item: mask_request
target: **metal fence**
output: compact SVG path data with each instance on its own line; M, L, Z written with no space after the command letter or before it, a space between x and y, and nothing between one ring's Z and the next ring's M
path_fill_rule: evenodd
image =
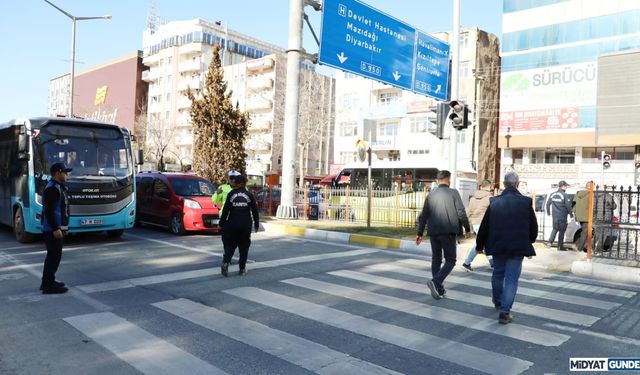
M638 244L640 229L640 223L638 219L638 208L640 204L640 186L635 188L630 187L626 188L613 186L609 187L605 186L601 187L596 186L592 193L592 230L591 251L594 256L604 258L640 261L640 255L638 251Z
M392 225L400 227L415 227L418 216L422 208L427 192L426 188L422 191L404 191L400 189L378 189L372 190L370 200L366 190L347 188L296 189L295 198L295 203L298 209L298 218L306 220L321 220L341 222L361 223L366 224L368 211L370 206L371 223ZM275 215L280 201L281 189L277 187L265 187L254 190L259 209L269 215Z

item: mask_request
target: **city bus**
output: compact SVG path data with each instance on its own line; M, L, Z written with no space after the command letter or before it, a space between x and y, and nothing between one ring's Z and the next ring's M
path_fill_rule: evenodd
M109 236L118 237L127 229L134 225L136 204L135 199L134 160L132 150L132 139L129 130L112 124L77 119L40 117L42 118L19 119L0 124L0 223L12 227L16 240L22 243L33 241L41 233L42 195L50 176L50 166L57 162L63 162L73 170L67 183L70 213L69 233L106 231Z

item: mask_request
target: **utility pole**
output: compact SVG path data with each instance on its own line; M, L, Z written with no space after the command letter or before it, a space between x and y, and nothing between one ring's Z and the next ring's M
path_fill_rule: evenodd
M450 96L451 100L459 100L459 46L460 37L459 33L460 25L460 0L453 0L453 25L451 47L451 58L452 62L451 71L451 91ZM457 135L459 131L452 127L450 129L450 157L451 187L456 189L457 177Z
M290 0L289 25L289 31L287 55L287 67L286 90L282 164L282 182L281 203L277 210L276 217L281 218L292 218L297 219L298 215L294 200L295 190L294 184L295 176L295 156L298 124L299 98L299 81L301 57L303 52L302 41L304 0Z

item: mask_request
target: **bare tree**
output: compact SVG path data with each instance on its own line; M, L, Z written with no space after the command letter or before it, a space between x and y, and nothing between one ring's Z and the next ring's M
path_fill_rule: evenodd
M160 120L152 116L147 118L146 129L147 145L154 158L154 160L157 164L159 171L164 171L166 164L166 157L169 147L173 141L174 136L177 128L168 122Z
M308 166L310 157L319 163L321 159L322 144L322 131L325 125L326 108L325 99L325 89L329 78L313 74L310 72L303 72L302 76L304 80L301 95L298 129L298 154L299 186L302 187L304 183L304 176L308 174L309 169Z

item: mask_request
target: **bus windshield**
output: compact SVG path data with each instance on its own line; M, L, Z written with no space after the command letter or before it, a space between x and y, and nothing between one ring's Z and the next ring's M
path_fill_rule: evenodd
M49 169L52 164L58 162L64 162L69 168L73 168L71 179L94 176L98 178L105 177L113 177L120 179L131 177L133 172L129 151L130 147L129 140L118 128L79 126L67 124L49 124L34 134L34 173L37 178L49 174Z

